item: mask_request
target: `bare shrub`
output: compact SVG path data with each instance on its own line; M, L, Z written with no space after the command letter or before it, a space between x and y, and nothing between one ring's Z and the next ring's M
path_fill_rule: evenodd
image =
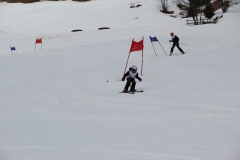
M221 0L221 2L220 2L223 13L226 13L227 12L230 5L229 4L230 0Z
M168 13L169 3L168 5L168 0L161 0L161 2L162 12L167 13Z
M41 0L9 0L8 3L30 3L39 2Z
M91 0L73 0L71 1L82 2L86 2Z

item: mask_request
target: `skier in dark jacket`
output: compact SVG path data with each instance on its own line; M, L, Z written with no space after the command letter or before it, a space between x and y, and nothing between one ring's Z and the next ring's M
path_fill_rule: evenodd
M172 48L171 49L169 57L170 56L171 56L173 52L174 47L177 46L177 47L183 55L184 54L185 54L183 50L179 47L179 38L175 35L174 34L172 31L170 34L172 38L173 39L168 41L171 42L173 42Z
M132 92L136 91L135 89L136 83L135 79L136 77L139 81L143 81L142 80L139 76L138 78L137 67L136 65L132 65L134 66L130 67L128 72L124 74L123 79L122 77L122 81L124 81L126 77L127 81L127 82L123 91L124 92L128 92L128 89L130 85L131 85L130 91L134 91ZM132 83L132 85L130 84Z

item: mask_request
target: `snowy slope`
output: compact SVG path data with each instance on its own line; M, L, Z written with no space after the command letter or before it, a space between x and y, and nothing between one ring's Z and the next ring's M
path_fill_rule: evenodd
M240 21L239 17L240 5L233 6L216 25L186 26L185 19L173 18L159 12L160 6L159 1L151 0L130 1L126 0L97 0L84 3L80 3L68 1L60 2L42 2L30 4L14 4L0 3L0 155L0 160L96 160L140 160L236 160L240 159L240 71L240 52ZM132 39L139 41L144 35L144 63L142 81L137 83L137 89L143 89L144 93L137 93L133 95L117 93L123 89L125 82L118 81L122 77ZM169 55L169 38L172 30L180 37L180 42L190 46L180 45L187 55L181 55L176 47L173 56L167 57L158 43L153 44L157 53L156 57L148 36L156 36ZM141 63L141 52L133 52L130 56L128 68L135 63L139 68L139 74ZM34 42L37 37L43 37L43 51L38 44L34 53ZM130 9L130 3L142 3L142 7ZM13 50L13 56L9 48L10 45L17 47L18 55ZM82 29L83 32L71 33L71 29ZM98 27L109 27L112 29L99 31ZM177 7L171 6L174 11L178 12Z

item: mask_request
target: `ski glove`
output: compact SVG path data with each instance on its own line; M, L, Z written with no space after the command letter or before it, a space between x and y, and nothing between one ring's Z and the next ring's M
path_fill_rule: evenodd
M126 78L122 78L122 81L126 80L124 79Z
M142 80L140 77L139 79L140 83Z

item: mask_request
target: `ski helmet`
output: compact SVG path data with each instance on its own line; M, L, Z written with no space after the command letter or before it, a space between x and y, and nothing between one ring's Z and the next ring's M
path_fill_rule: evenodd
M134 70L137 70L137 66L135 65L134 64L131 68Z

